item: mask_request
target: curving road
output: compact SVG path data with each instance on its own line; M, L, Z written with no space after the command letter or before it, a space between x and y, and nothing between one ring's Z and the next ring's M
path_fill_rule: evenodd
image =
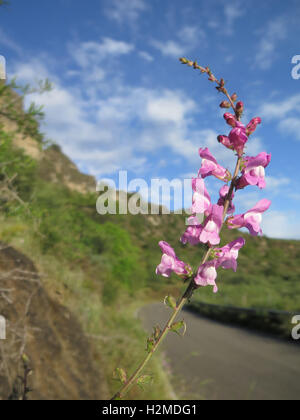
M172 371L174 390L181 399L205 399L209 400L224 399L242 400L246 399L273 400L300 400L300 345L275 339L206 319L184 310L177 320L184 319L187 324L187 331L184 339L173 333L169 333L162 346L165 355L166 365ZM161 304L151 304L141 309L139 315L145 328L150 332L155 324L163 326L169 315L169 310Z

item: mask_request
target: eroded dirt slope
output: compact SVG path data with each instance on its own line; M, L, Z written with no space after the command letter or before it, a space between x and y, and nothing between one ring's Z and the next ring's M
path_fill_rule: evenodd
M92 345L85 336L80 325L72 313L68 309L51 299L44 288L33 263L26 257L14 249L1 244L0 255L0 314L6 318L7 322L6 330L7 334L7 340L0 340L0 400L12 397L12 391L15 387L14 398L18 397L18 391L21 387L17 379L18 375L23 375L20 359L23 352L28 356L33 372L29 379L29 386L34 390L29 395L29 399L102 399L107 397L104 376L99 369L99 355L94 354Z

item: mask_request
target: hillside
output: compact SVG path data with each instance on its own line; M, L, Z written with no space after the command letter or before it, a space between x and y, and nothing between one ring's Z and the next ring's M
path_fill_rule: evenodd
M99 369L103 361L96 362L91 344L83 332L80 324L70 311L48 295L33 263L26 257L12 248L1 244L0 253L0 276L2 295L0 302L0 313L8 320L7 331L7 340L3 345L1 357L0 372L6 371L6 375L0 375L0 399L18 399L22 394L22 385L16 376L24 374L18 369L19 358L25 351L29 358L29 365L34 373L30 378L30 386L32 390L29 398L36 399L94 399L107 397L107 392L103 369Z
M57 395L55 389L60 390L61 398L107 397L117 386L111 375L115 367L132 368L132 361L142 358L145 333L134 317L137 308L152 300L162 300L166 293L173 293L176 297L184 287L177 278L159 278L154 274L161 257L158 241L165 240L174 246L179 257L195 267L200 263L203 247L184 247L178 240L185 228L184 215L97 215L96 206L95 179L80 173L74 164L54 145L47 147L36 137L16 132L17 126L3 118L1 131L0 176L0 240L11 247L1 258L5 261L24 259L38 277L41 288L32 300L32 310L28 319L32 341L23 349L34 365L32 397L47 399ZM300 310L300 265L300 242L251 237L243 233L247 243L240 254L238 274L225 270L219 274L219 293L215 296L209 288L200 289L193 298L210 303L285 310ZM13 304L6 301L7 295L0 294L0 312L6 314L12 324L18 323L24 312L24 303L35 289L22 289L23 283L14 282L15 296L12 302L23 301L17 313L12 310ZM158 386L147 389L147 398L169 397L170 390L167 378L159 370L161 359L157 357L149 368L157 378ZM7 398L7 377L3 355L0 374L0 398ZM49 343L38 340L39 321L52 337ZM223 244L236 238L237 232L224 230ZM76 387L83 379L80 366L89 372L84 385ZM133 389L128 397L145 398L145 394ZM52 356L55 367L48 379L47 372L52 369L47 364ZM0 289L12 288L6 281L0 278ZM87 348L83 365L78 351ZM44 358L43 364L38 362L39 345ZM46 352L53 346L55 357ZM62 337L66 330L72 330L72 334ZM14 378L17 371L16 364L12 369ZM61 389L56 383L62 377ZM0 341L2 348L10 344ZM39 312L43 318L37 322ZM63 389L63 381L69 382Z

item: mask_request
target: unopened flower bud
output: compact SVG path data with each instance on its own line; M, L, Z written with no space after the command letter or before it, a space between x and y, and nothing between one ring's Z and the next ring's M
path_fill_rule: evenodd
M237 101L236 107L236 111L239 113L237 114L242 114L244 109L244 105L243 102L239 101L238 103Z
M233 127L237 126L236 125L236 120L234 116L230 113L225 113L224 116L225 121L226 119L227 124Z
M261 118L259 117L254 117L246 127L246 133L248 136L255 132L257 125L261 124Z
M236 101L238 97L236 93L234 93L231 97L231 99L234 103Z
M183 64L187 64L188 60L186 58L182 57L183 58L179 58L179 61Z
M231 106L229 102L225 100L221 102L220 107L220 108L224 108L229 109Z

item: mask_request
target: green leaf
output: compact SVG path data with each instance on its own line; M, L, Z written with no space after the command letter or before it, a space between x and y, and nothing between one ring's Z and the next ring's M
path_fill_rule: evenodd
M176 305L177 306L175 298L171 296L166 296L164 302L165 305L173 309L176 309Z
M144 376L140 376L137 380L137 385L143 389L144 384L145 385L149 385L152 382L153 378L151 375L142 375Z
M155 326L157 327L154 327L154 330L153 337L155 341L156 342L157 342L161 334L161 328L159 326Z
M151 338L148 338L147 342L147 346L146 350L149 354L151 352L155 344L154 338L153 337L149 337Z
M119 381L123 384L126 383L127 379L127 375L124 369L120 368L116 368L113 374L114 379L118 380Z
M170 331L174 332L182 336L184 336L186 331L186 325L185 321L175 322L170 328ZM179 332L182 328L183 330L182 334L179 334Z

